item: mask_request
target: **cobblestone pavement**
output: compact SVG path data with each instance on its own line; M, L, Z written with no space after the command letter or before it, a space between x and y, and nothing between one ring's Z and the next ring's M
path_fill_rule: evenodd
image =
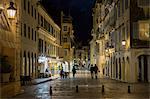
M138 99L149 99L150 95L150 87L148 83L136 83L132 84L120 82L115 80L111 80L106 78L92 79L91 80L90 73L88 72L84 72L84 71L78 73L75 78L69 78L63 79L59 79L43 83L37 85L27 86L26 85L24 94L18 95L12 99L99 99L103 98L108 99L106 98L121 99L127 99L131 98ZM131 89L131 93L128 93L128 85L130 85ZM49 94L49 91L51 85L52 87L52 95ZM102 93L102 85L104 85L104 93ZM76 85L78 85L78 94L76 91Z

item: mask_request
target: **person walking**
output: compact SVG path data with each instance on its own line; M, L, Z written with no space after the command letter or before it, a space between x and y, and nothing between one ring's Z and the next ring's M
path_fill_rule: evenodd
M72 69L73 74L73 78L74 78L76 73L76 69L74 65Z
M96 64L95 63L94 69L95 75L96 80L97 78L98 72L99 70Z
M91 65L90 69L91 75L92 80L93 79L93 75L94 69L93 65Z
M60 71L60 75L61 79L64 78L64 74L63 67Z

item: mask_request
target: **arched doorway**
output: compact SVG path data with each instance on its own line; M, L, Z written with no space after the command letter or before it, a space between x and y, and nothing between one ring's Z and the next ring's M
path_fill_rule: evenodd
M125 60L123 56L122 65L122 79L124 82L125 78Z
M118 77L118 63L116 58L116 80Z
M150 57L150 56L146 55L140 55L138 58L138 81L141 81L148 82L148 57Z

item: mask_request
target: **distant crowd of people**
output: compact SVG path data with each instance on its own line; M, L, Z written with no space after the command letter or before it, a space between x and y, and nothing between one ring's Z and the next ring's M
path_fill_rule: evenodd
M95 79L99 78L98 77L98 72L100 72L97 65L96 64L94 65L92 64L87 67L89 68L91 75L92 80L95 76ZM60 77L63 78L67 78L69 76L69 72L64 72L63 67L60 71ZM72 69L73 79L75 77L76 71L77 70L75 66L74 65Z

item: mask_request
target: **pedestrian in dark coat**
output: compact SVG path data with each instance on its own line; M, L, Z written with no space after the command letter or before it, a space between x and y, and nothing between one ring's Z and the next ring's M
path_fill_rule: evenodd
M93 75L94 69L93 65L91 65L90 69L91 75L92 80L93 79Z
M95 75L96 80L97 79L97 75L99 70L96 64L95 63L94 69Z
M72 69L73 75L73 77L75 77L76 71L76 69L74 65Z

